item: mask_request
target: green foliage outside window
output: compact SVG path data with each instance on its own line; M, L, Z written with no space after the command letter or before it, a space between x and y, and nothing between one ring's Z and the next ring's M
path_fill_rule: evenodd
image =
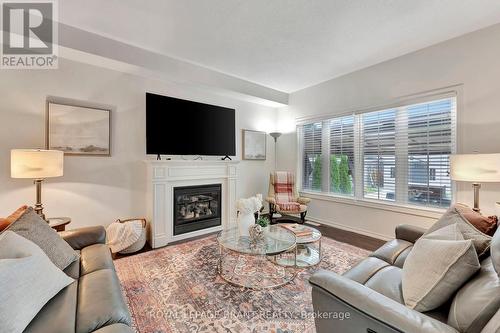
M312 179L312 189L320 191L322 188L322 162L321 155L317 155L314 160L313 164Z
M352 182L351 177L349 174L349 170L348 155L340 155L339 158L336 154L330 156L330 173L331 187L331 191L335 193L348 194L352 194Z

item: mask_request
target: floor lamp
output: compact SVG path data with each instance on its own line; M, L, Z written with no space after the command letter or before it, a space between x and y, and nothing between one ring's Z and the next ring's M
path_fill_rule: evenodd
M274 138L275 146L275 172L277 168L277 139L283 134L279 132L272 132L268 134Z

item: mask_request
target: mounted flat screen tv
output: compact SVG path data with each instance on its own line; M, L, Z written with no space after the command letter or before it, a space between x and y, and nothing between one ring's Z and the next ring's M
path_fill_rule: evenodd
M236 156L235 139L235 109L206 104L149 93L146 93L146 132L147 154L164 155L200 155L223 156Z

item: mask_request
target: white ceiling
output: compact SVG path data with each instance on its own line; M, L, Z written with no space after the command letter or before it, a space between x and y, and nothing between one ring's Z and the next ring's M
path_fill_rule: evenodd
M266 86L286 92L292 92L318 83L431 45L500 22L500 1L496 0L146 0L65 0L59 2L59 18L61 22L149 50L194 63Z

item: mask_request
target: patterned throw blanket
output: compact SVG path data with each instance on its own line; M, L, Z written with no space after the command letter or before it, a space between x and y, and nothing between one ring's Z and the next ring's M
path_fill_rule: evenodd
M295 211L300 209L300 204L296 202L293 194L294 190L295 183L294 174L290 172L282 171L276 171L274 174L274 184L276 203L281 210L288 211Z
M106 230L106 242L113 254L121 251L127 248L136 242L140 237L143 231L143 226L141 221L137 220L126 223L115 222L109 225Z

